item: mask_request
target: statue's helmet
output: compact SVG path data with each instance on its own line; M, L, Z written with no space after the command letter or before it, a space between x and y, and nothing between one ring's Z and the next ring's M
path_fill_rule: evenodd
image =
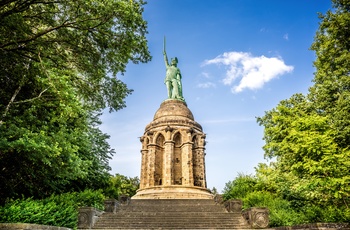
M175 57L171 59L171 62L177 64L178 63L178 59L179 58Z

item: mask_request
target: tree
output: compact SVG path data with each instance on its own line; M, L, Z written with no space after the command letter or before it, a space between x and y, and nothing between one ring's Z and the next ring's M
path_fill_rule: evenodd
M116 199L121 195L126 195L130 197L136 194L137 189L139 189L139 186L140 182L138 177L129 177L119 174L114 175L116 176L111 176L110 179L108 188L105 189L105 195L108 197Z
M309 97L313 103L318 112L329 116L330 122L336 131L336 140L340 148L348 148L350 141L350 31L350 2L346 0L333 0L334 11L329 11L324 15L320 15L322 21L315 37L315 41L310 48L316 52L317 59L314 63L316 70L314 80L314 85L310 88Z
M348 210L350 191L350 177L349 173L350 165L350 87L350 36L348 28L350 28L350 2L345 0L333 0L334 10L320 16L321 22L311 49L316 51L317 58L314 64L316 68L314 83L306 96L299 94L294 95L289 99L281 101L276 108L269 111L262 117L258 118L259 125L264 126L265 154L267 158L275 159L277 168L275 172L288 178L292 193L296 194L311 203L323 206L344 207Z
M47 71L54 67L56 72L60 70L70 70L67 81L76 89L78 94L84 101L89 102L98 108L109 107L116 110L124 107L123 99L130 92L122 82L114 78L119 72L124 72L126 65L130 60L136 63L150 61L146 38L146 22L142 19L143 0L135 1L120 0L104 1L87 1L83 0L69 1L33 0L29 1L21 0L5 0L0 5L0 22L2 26L0 30L0 62L2 66L0 74L2 83L6 83L6 91L0 95L4 102L1 108L3 122L14 100L18 101L32 99L41 96L46 92L44 88L32 95L21 95L20 92L23 86L33 84L34 80L49 78Z
M233 181L228 181L230 182L226 183L223 191L223 197L225 200L234 199L241 199L251 192L255 191L255 187L257 183L257 181L255 177L251 175L247 175L240 173L239 174Z
M277 167L279 175L286 174L292 174L288 177L295 178L289 184L294 193L300 194L310 202L322 204L347 204L349 201L350 190L348 186L344 186L349 182L350 176L348 170L350 165L349 156L350 152L339 148L335 138L335 131L329 123L329 118L318 114L310 109L310 105L302 95L294 95L291 99L282 101L276 108L266 113L264 117L258 119L259 123L265 127L264 136L266 143L264 147L265 153L268 158L276 158L277 163Z
M0 193L1 201L7 197L30 196L40 197L73 189L80 190L90 186L102 186L108 183L108 160L113 152L107 142L108 136L98 129L98 116L101 110L107 107L112 111L125 107L125 97L132 92L125 84L116 77L118 73L123 73L128 62L146 62L150 60L146 37L147 28L142 16L144 2L140 0L87 1L83 0L72 1L30 0L5 0L0 3L0 80L2 88L0 92ZM97 181L101 181L100 185L96 185Z

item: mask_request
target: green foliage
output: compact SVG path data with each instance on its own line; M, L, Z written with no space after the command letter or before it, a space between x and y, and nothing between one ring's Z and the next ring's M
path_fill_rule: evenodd
M255 191L255 187L257 183L257 181L255 177L251 175L246 175L241 173L232 181L230 181L225 185L223 193L223 198L224 200L235 199L241 199L251 192Z
M265 126L264 137L266 144L264 148L267 158L277 157L278 174L291 174L287 177L293 178L291 185L298 193L302 193L304 197L313 202L333 204L341 204L347 201L350 194L349 186L342 186L350 183L349 167L350 165L349 150L340 148L336 140L336 132L330 124L328 116L320 115L313 111L309 102L305 98L300 95L294 95L291 99L282 101L276 108L266 113L264 117L258 118L259 124Z
M324 222L328 223L339 222L349 223L350 221L350 210L344 206L340 207L332 206L322 207L314 205L309 205L300 209L300 210L305 216L308 221L313 223L320 222Z
M324 208L321 210L331 210L336 207L347 211L350 200L350 157L350 64L350 38L349 30L345 29L350 27L350 1L333 0L334 10L330 10L324 15L319 15L322 20L311 49L316 52L317 57L314 63L316 70L313 85L306 96L299 94L294 95L289 99L281 101L275 108L265 113L263 117L258 118L258 123L264 127L265 157L276 160L275 174L288 180L281 184L277 178L273 179L281 186L286 183L290 188L283 191L277 189L283 196L291 200L298 200L294 205L299 206L307 201L311 208L315 205Z
M86 206L90 206L102 209L104 197L101 191L95 191L88 190L78 193L67 193L59 195L54 195L42 200L36 200L32 198L20 199L12 200L6 203L4 206L0 207L0 223L32 223L46 225L58 226L72 228L76 229L77 225L78 211L78 207Z
M100 112L107 107L112 111L125 107L125 97L132 92L125 84L116 77L118 73L124 72L128 62L148 62L150 58L146 40L147 24L142 17L144 3L142 0L78 1L62 1L36 0L28 1L12 0L0 2L0 80L2 88L0 92L0 205L6 198L33 197L46 197L53 193L60 193L70 191L79 191L89 188L97 189L107 187L109 178L109 169L108 162L113 152L107 142L108 136L98 129Z
M302 224L306 222L304 215L294 210L290 202L275 195L269 192L263 191L255 191L246 195L243 200L244 208L255 207L266 207L269 209L270 227L283 226L290 226L300 224Z
M217 189L215 188L217 187L212 187L214 188L210 189L210 191L213 195L217 195L218 193Z
M8 223L36 223L45 225L74 227L74 222L76 222L77 212L73 206L66 206L62 204L58 204L52 201L46 201L46 202L35 200L28 198L24 200L16 200L6 204L4 207L1 207L1 222Z
M109 186L104 190L105 196L111 198L118 199L120 195L126 195L130 197L136 194L136 192L139 188L139 186L140 182L138 177L127 177L123 175L119 174L114 175L116 176L110 176Z
M314 63L316 70L314 80L314 84L307 95L297 94L288 99L281 101L276 107L257 119L259 125L264 126L264 144L265 157L274 161L269 165L259 163L254 176L239 175L233 182L229 182L226 186L224 197L229 198L239 198L243 200L245 207L262 206L270 208L271 226L291 225L314 222L349 222L350 184L350 63L350 36L348 28L350 28L350 1L333 0L334 10L330 10L324 15L319 15L322 21L311 49L316 52L317 57Z
M260 164L255 176L240 174L232 181L228 182L225 187L223 196L225 200L232 199L241 199L243 202L243 210L252 207L265 207L269 209L270 227L289 226L308 223L325 222L349 222L350 218L350 210L345 206L326 206L312 204L301 194L294 190L291 180L296 183L292 178L283 178L277 179L281 174L277 172L274 164L271 166ZM285 188L275 189L275 188L280 186ZM273 186L269 187L271 184L275 184Z

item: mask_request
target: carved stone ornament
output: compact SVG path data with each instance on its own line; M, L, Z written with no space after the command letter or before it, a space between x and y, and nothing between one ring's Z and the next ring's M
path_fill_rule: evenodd
M241 212L242 210L242 200L236 199L230 199L232 200L225 201L224 204L225 207L228 212Z
M243 215L252 228L267 228L269 225L269 210L266 208L250 208L248 209L243 211Z
M115 213L118 207L118 201L115 199L108 199L104 201L104 206L105 212L110 212Z
M123 206L129 205L130 201L131 200L129 196L125 195L120 195L119 198L119 204Z
M216 194L214 197L214 199L215 203L220 204L221 204L225 201L223 201L223 196L220 194Z
M188 129L187 132L188 133L193 134L194 133L194 129L192 127Z
M165 129L166 132L172 132L173 130L173 128L172 128L168 125Z
M90 229L93 227L97 220L100 215L102 215L103 212L96 209L97 208L89 207L83 207L78 209L78 228L81 229Z

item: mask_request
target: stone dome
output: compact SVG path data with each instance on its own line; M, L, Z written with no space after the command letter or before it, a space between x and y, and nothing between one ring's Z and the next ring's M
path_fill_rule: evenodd
M194 118L192 113L188 108L185 102L178 100L173 100L169 99L171 100L165 100L160 106L160 107L155 114L154 117L153 121L155 121L162 118L171 117L178 117L176 118L183 117L189 119L193 121L194 121Z

